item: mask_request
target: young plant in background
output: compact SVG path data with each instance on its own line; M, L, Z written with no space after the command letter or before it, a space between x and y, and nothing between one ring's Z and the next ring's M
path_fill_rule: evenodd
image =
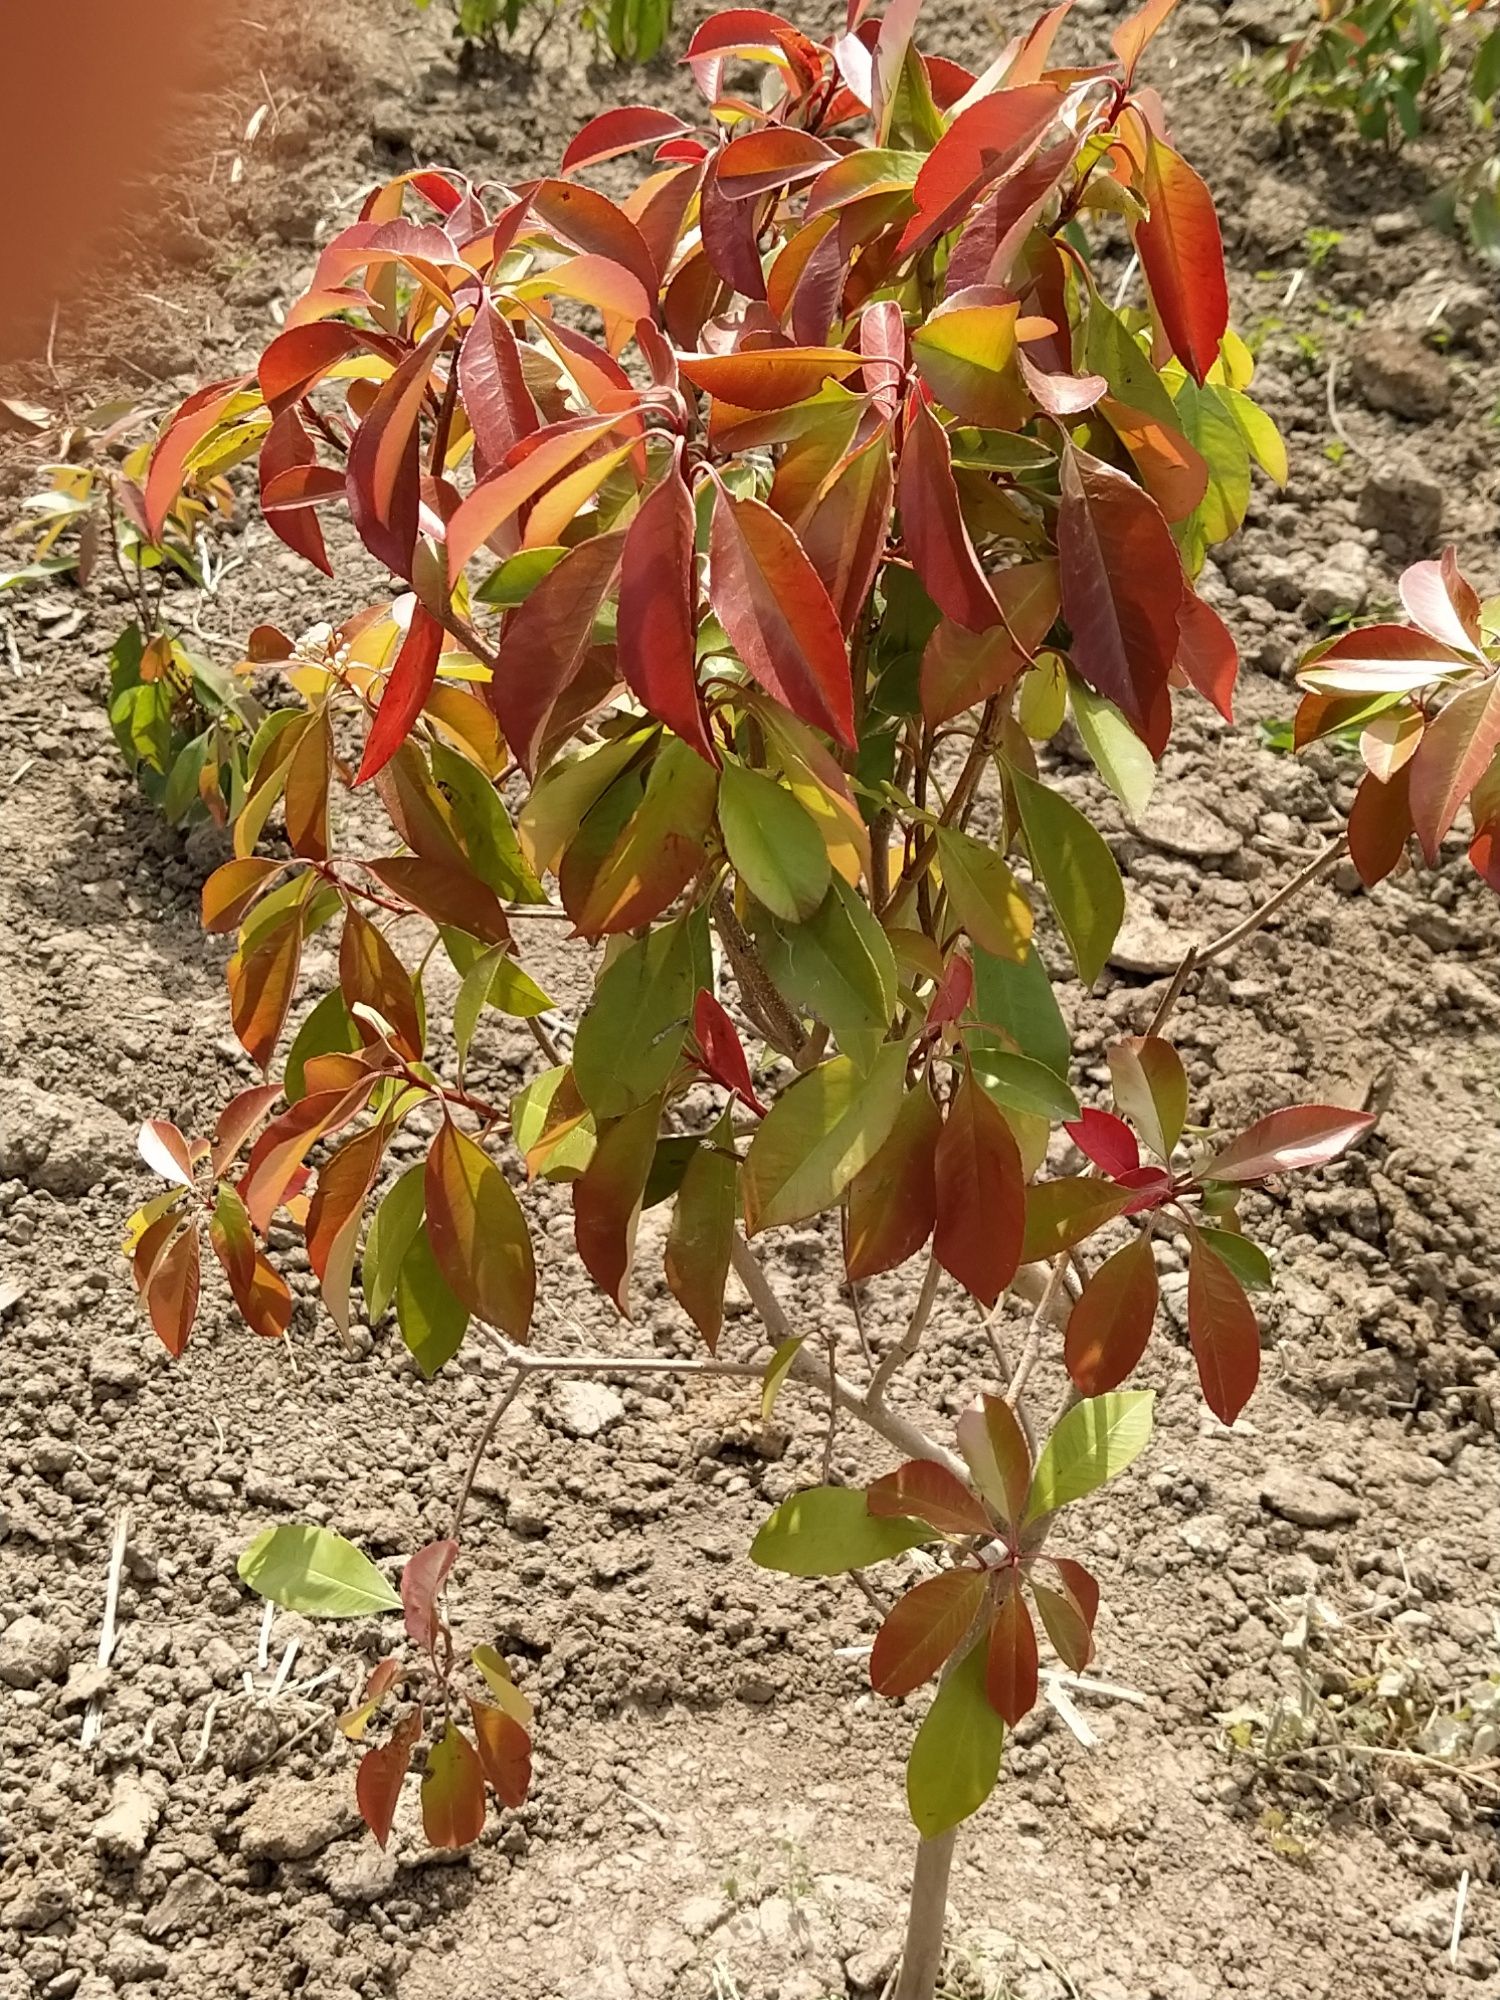
M1290 37L1276 54L1253 67L1270 96L1278 120L1304 110L1348 119L1363 138L1395 147L1419 136L1430 113L1440 80L1457 70L1474 130L1485 140L1477 156L1435 200L1449 225L1461 222L1478 252L1500 260L1500 164L1493 144L1495 99L1500 90L1500 31L1485 0L1316 0L1316 22L1307 32Z
M23 563L0 571L0 591L70 578L85 589L98 574L117 577L135 613L111 648L108 704L111 727L122 754L146 795L174 825L207 815L223 825L243 804L246 754L264 713L249 691L243 667L227 673L170 626L164 580L174 574L202 593L215 589L224 564L215 554L210 529L232 512L233 496L225 474L233 460L208 451L173 469L174 489L154 526L147 527L145 494L152 448L148 441L127 449L125 440L141 426L141 413L131 404L104 405L57 432L62 460L39 468L43 484L21 503L22 517L10 534L33 543Z
M853 0L843 34L819 43L776 14L734 10L699 27L686 58L708 108L698 123L643 105L606 109L565 149L559 174L484 197L456 174L425 168L380 187L332 244L253 375L201 389L166 427L145 485L146 532L160 532L187 467L257 458L262 512L287 545L332 575L318 510L336 509L395 582L395 595L299 637L262 625L250 643L299 697L257 730L231 859L204 886L208 928L237 936L227 978L234 1032L268 1077L228 1105L211 1141L148 1125L142 1149L168 1186L132 1223L132 1267L155 1328L179 1355L195 1323L204 1237L247 1324L273 1338L290 1324L292 1295L267 1254L273 1227L300 1226L332 1320L347 1328L356 1269L371 1322L388 1312L428 1377L473 1333L497 1345L508 1379L475 1444L449 1538L406 1566L435 1606L476 1469L519 1387L543 1373L710 1374L804 1384L826 1411L867 1425L899 1462L865 1492L824 1483L777 1508L752 1551L768 1567L821 1576L926 1545L936 1569L898 1602L876 1638L872 1684L894 1698L943 1676L912 1749L907 1796L921 1837L901 2000L934 1993L954 1830L995 1784L1004 1733L1037 1699L1040 1628L1065 1667L1087 1662L1098 1599L1081 1501L1146 1445L1151 1397L1127 1386L1157 1322L1156 1237L1186 1250L1192 1359L1209 1408L1231 1425L1256 1385L1260 1341L1248 1292L1270 1275L1238 1218L1243 1190L1338 1157L1373 1121L1341 1106L1286 1107L1228 1138L1190 1127L1187 1077L1166 1033L1177 995L1343 851L1337 846L1178 971L1148 1030L1109 1051L1112 1109L1074 1095L1069 1033L1032 933L1050 923L1085 985L1105 968L1126 903L1110 846L1052 777L1046 745L1069 718L1107 786L1138 816L1184 699L1232 712L1234 642L1193 579L1246 512L1253 463L1284 478L1281 441L1250 395L1252 360L1232 332L1214 204L1135 72L1171 0L1121 24L1107 65L1054 66L1058 7L977 74L914 45L911 7L877 20ZM539 1272L519 1182L566 1187L580 1262L627 1316L640 1213L670 1204L663 1270L704 1355L539 1353L530 1346ZM907 1328L877 1359L797 1334L752 1245L821 1217L850 1289L909 1270ZM975 1302L974 1397L951 1446L895 1396L945 1280ZM274 1601L328 1615L327 1575L359 1552L288 1523L258 1541L243 1574ZM517 937L553 917L570 924L588 1000L563 1061ZM470 1051L491 1010L531 1024L544 1064L507 1105L474 1090ZM482 1741L455 1749L447 1721L425 1748L454 1841L476 1827L489 1772ZM1148 307L1119 313L1095 279L1099 247L1130 244L1146 276ZM339 982L289 1032L307 940L336 928ZM763 1320L770 1360L719 1352L731 1271ZM1026 1302L1022 1346L1002 1373L983 1327L1005 1300ZM459 976L450 1044L423 992L434 949ZM589 185L594 167L639 152L650 163L618 202ZM383 1786L417 1749L409 1718L377 1756ZM391 1141L409 1124L426 1156L390 1181ZM1075 1142L1076 1171L1045 1171L1056 1124Z
M525 40L524 59L531 63L557 22L572 13L579 27L609 49L618 62L645 63L661 52L671 28L672 0L583 0L573 9L567 0L450 0L454 36L462 45L464 63L472 64L478 56L498 54L502 37L508 45ZM424 13L433 0L413 0Z

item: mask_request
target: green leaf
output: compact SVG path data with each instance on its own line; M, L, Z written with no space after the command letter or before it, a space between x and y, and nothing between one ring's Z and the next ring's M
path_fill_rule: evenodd
M762 1380L761 1415L763 1423L769 1423L780 1390L804 1342L805 1336L798 1336L787 1339L777 1347L766 1367Z
M397 1320L403 1340L425 1378L432 1379L444 1363L458 1351L468 1325L469 1313L452 1291L437 1264L424 1222L418 1227L400 1267L396 1285Z
M1050 1067L1029 1057L1015 1054L991 1045L975 1046L968 1044L973 1069L989 1096L1001 1105L1038 1116L1052 1122L1080 1117L1079 1101L1065 1082Z
M592 1000L579 1025L574 1050L574 1075L580 1095L597 1118L613 1118L637 1107L662 1091L678 1062L694 995L700 987L713 987L706 909L700 907L625 945L600 976Z
M789 789L759 771L726 760L719 782L719 818L729 859L750 893L775 917L794 925L814 916L827 895L831 872L827 849L815 822Z
M1066 1083L1071 1057L1071 1039L1043 961L1033 945L1019 965L976 949L973 958L976 986L974 1012L985 1028L997 1028L1010 1037L1022 1053L1045 1065ZM971 1031L964 1040L977 1067L981 1048L991 1046Z
M1073 714L1082 741L1101 776L1133 820L1140 820L1150 802L1156 778L1156 767L1150 752L1117 707L1070 673L1068 685Z
M557 1094L572 1078L571 1066L563 1064L543 1072L513 1097L511 1105L512 1134L518 1151L525 1158L544 1136ZM545 1164L529 1169L542 1179L571 1179L587 1167L597 1144L597 1127L591 1113L551 1142Z
M402 1608L398 1592L357 1547L330 1529L306 1523L286 1523L266 1529L242 1552L237 1565L239 1578L255 1593L286 1609L311 1617L359 1617Z
M1243 390L1230 388L1219 391L1251 457L1279 487L1286 487L1289 477L1288 455L1285 443L1271 418Z
M907 1056L903 1046L889 1043L881 1048L867 1074L847 1055L826 1062L788 1088L756 1131L743 1164L741 1183L747 1233L805 1219L830 1207L887 1138L902 1103Z
M420 1161L403 1172L381 1200L368 1226L361 1269L361 1280L367 1317L373 1322L381 1318L394 1298L400 1269L422 1223L425 1206L424 1164Z
M193 808L201 803L198 788L199 778L207 759L211 729L191 740L177 754L168 773L161 801L161 811L170 824L179 824Z
M360 1035L350 1014L341 988L333 987L310 1011L299 1028L287 1056L284 1087L288 1102L294 1102L306 1095L305 1066L312 1057L336 1052L355 1053L362 1045Z
M1200 388L1185 374L1174 399L1182 430L1208 465L1209 479L1206 495L1190 519L1185 556L1190 554L1194 529L1211 545L1229 539L1243 523L1251 492L1249 449L1243 432L1222 391L1210 384Z
M1258 1290L1271 1289L1274 1284L1274 1274L1268 1257L1260 1247L1238 1232L1199 1226L1199 1238L1223 1260L1246 1287Z
M887 935L861 897L840 876L834 875L822 906L810 921L780 932L767 927L759 941L774 984L794 1008L813 1014L831 1030L843 1051L866 1069L874 1059L895 1010L898 987L895 960Z
M1008 770L1029 852L1069 944L1081 981L1091 987L1103 970L1124 916L1124 890L1117 864L1101 835L1065 797L1011 765Z
M762 1567L801 1577L826 1576L862 1568L939 1537L927 1523L907 1517L880 1517L870 1513L863 1490L820 1485L793 1494L763 1523L750 1548L751 1559Z
M1090 1493L1125 1469L1143 1451L1151 1436L1154 1393L1148 1390L1118 1391L1079 1402L1059 1420L1044 1448L1034 1473L1026 1518L1032 1522Z
M523 856L516 834L499 793L489 778L465 757L438 739L432 745L432 774L451 799L454 816L476 875L501 897L517 902L545 902L545 891Z
M541 581L561 560L568 551L565 546L547 545L521 551L501 562L474 594L476 601L500 609L510 609L522 604Z
M937 1693L913 1741L907 1768L907 1794L909 1813L920 1834L930 1840L972 1815L987 1800L998 1778L1006 1725L990 1703L986 1691L986 1646L981 1640L953 1667Z
M1020 962L1029 947L1033 921L1030 907L1005 860L994 848L955 828L939 826L936 836L941 873L954 914L975 945L992 954Z

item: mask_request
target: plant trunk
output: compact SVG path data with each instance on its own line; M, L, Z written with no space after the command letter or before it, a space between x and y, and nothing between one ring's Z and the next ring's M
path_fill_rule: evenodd
M919 1839L909 1902L907 1930L894 2000L934 2000L943 1952L949 1879L957 1829L951 1828L937 1836Z

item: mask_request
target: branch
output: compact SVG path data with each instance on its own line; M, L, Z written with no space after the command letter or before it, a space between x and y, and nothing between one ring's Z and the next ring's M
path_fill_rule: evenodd
M1054 1315L1054 1308L1061 1294L1065 1297L1064 1287L1069 1258L1065 1251L1054 1260L1040 1298L1037 1302L1026 1334L1021 1353L1003 1399L1014 1412L1017 1408L1040 1353L1042 1328Z
M930 1316L941 1278L941 1269L934 1254L930 1253L924 1278L904 1333L881 1360L875 1370L866 1393L866 1401L872 1409L878 1410L884 1407L886 1389L897 1370L914 1356Z
M1146 1032L1150 1036L1160 1036L1192 971L1225 956L1262 927L1305 888L1329 871L1348 852L1348 832L1341 834L1243 920L1202 948L1189 946Z
M729 893L721 888L714 896L712 905L714 918L734 970L744 1007L771 1045L796 1062L807 1046L807 1036L769 977L751 939L737 917Z
M932 1460L967 1482L968 1472L962 1461L910 1421L887 1409L872 1407L864 1394L835 1371L830 1384L822 1356L804 1346L797 1351L789 1372L831 1394L839 1407L866 1425L906 1457ZM762 1269L743 1237L736 1233L731 1252L732 1263L774 1345L779 1346L796 1336Z

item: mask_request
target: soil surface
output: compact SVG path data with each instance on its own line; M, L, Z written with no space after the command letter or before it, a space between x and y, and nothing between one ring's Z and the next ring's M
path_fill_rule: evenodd
M769 1505L821 1470L814 1408L791 1387L767 1432L739 1383L537 1389L509 1413L479 1482L453 1605L462 1640L500 1642L539 1705L535 1793L461 1860L426 1851L409 1798L387 1856L355 1824L350 1754L332 1726L382 1637L263 1613L233 1568L251 1534L287 1514L333 1524L390 1565L448 1523L458 1477L493 1393L491 1358L476 1345L424 1388L391 1325L357 1329L349 1353L315 1309L305 1257L288 1259L303 1303L285 1345L256 1344L210 1294L192 1348L174 1365L137 1318L117 1242L148 1185L132 1136L148 1114L201 1130L249 1067L228 1032L221 942L200 932L196 898L217 838L164 829L119 767L101 704L104 656L124 610L107 576L0 598L0 1412L0 1999L395 1994L402 2000L834 2000L881 1993L894 1962L912 1849L901 1767L923 1700L877 1702L864 1682L873 1611L851 1587L768 1578L744 1554ZM1262 1390L1232 1434L1204 1415L1182 1333L1184 1275L1166 1259L1166 1318L1143 1371L1159 1394L1157 1442L1135 1475L1079 1516L1105 1590L1095 1674L1118 1692L1073 1694L1086 1743L1050 1705L1017 1731L994 1799L960 1836L946 1994L1019 2000L1374 2000L1500 1994L1500 1872L1493 1703L1500 1658L1495 1402L1500 1391L1500 907L1455 854L1441 870L1366 894L1340 872L1201 979L1176 1016L1202 1122L1231 1124L1296 1098L1371 1103L1377 1131L1346 1164L1257 1203L1248 1223L1275 1259ZM1288 494L1259 487L1246 528L1208 577L1246 660L1237 724L1185 705L1150 815L1129 828L1064 752L1059 782L1103 816L1133 893L1117 962L1092 995L1066 990L1091 1089L1109 1037L1143 1027L1184 944L1227 929L1340 824L1356 773L1341 754L1279 755L1258 725L1290 714L1289 662L1327 620L1393 603L1400 565L1451 540L1486 593L1500 589L1495 461L1500 349L1494 282L1421 219L1447 136L1389 162L1314 133L1278 137L1232 71L1276 23L1259 0L1220 10L1187 0L1152 58L1182 143L1221 198L1239 324L1260 348L1259 388L1293 452ZM558 29L537 67L461 82L439 19L381 0L291 30L261 2L226 58L226 84L189 120L141 241L122 245L110 312L63 309L52 354L6 386L53 409L124 391L155 407L248 361L366 185L418 160L443 159L490 180L535 174L619 84ZM573 1259L565 1207L541 1194L545 1340L691 1352L645 1222L634 1328L618 1330ZM258 620L296 629L347 605L247 516L200 630L226 661ZM947 1423L992 1363L972 1309L945 1289L911 1394ZM822 1233L778 1239L770 1268L800 1327L848 1326ZM979 66L1018 15L929 0L925 42ZM478 1089L513 1090L538 1060L528 1040L476 1051ZM1103 50L1110 7L1080 0L1068 32L1079 61ZM125 1539L113 1659L96 1664L114 1538ZM628 96L680 104L685 76L665 64L629 80ZM845 1432L833 1461L851 1479L888 1462ZM873 1339L901 1323L901 1284L871 1297ZM31 470L18 448L0 463L8 513ZM758 1329L741 1306L725 1351L753 1355Z

